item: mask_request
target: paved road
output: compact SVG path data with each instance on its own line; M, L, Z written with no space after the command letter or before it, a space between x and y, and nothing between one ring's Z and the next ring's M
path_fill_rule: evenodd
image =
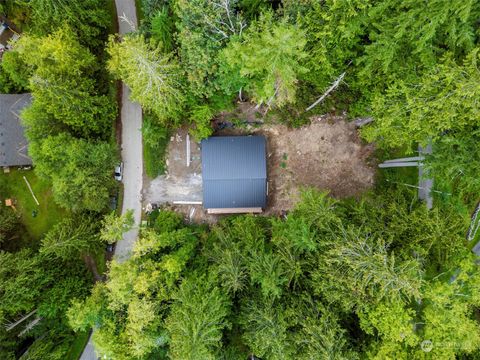
M122 214L131 209L134 211L135 227L125 234L123 240L117 243L115 251L115 258L120 262L125 260L129 257L138 234L138 229L141 219L141 197L143 181L143 169L142 136L141 132L142 122L142 111L139 103L132 103L129 99L130 90L123 84L122 105L121 113L122 125L122 159L124 163L124 172L123 176L124 192Z
M130 102L129 97L130 91L123 83L122 88L122 106L121 111L122 133L122 159L124 163L124 173L123 177L124 189L124 195L122 213L130 209L134 209L135 228L124 235L124 239L117 244L115 252L115 258L120 261L124 261L128 258L134 243L138 235L138 228L141 218L141 198L143 171L142 138L141 134L142 118L142 113L140 105L135 103ZM135 4L135 0L115 0L117 10L120 34L124 34L135 30L137 26L137 20ZM97 360L91 337L90 338L79 360Z

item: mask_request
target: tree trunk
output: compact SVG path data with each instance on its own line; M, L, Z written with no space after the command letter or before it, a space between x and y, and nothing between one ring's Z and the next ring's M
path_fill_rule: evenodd
M363 127L364 126L374 121L375 120L371 117L368 117L364 118L358 118L354 120L354 123L357 128Z
M337 88L342 81L346 73L347 72L344 72L338 77L326 91L321 97L308 107L307 107L305 111L309 111L323 101L331 92Z
M9 324L5 326L7 332L13 329L21 323L27 319L31 316L36 313L37 309L36 309L23 316L22 318L15 322L11 324Z

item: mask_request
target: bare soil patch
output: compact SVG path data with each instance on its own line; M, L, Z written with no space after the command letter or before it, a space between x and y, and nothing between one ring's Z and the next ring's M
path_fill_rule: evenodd
M374 149L373 145L366 145L362 144L354 124L348 122L341 116L326 115L310 119L312 124L296 129L291 129L283 125L267 125L251 132L265 135L267 138L269 195L267 213L273 213L277 214L284 210L288 212L298 200L299 194L302 187L310 186L327 191L334 197L341 198L358 195L373 185L375 172L373 162L370 158Z
M159 204L172 203L175 201L202 201L202 186L201 169L200 148L198 143L190 136L190 163L187 167L187 129L182 128L172 135L167 150L167 155L166 164L167 170L165 174L151 180L144 178L144 202Z

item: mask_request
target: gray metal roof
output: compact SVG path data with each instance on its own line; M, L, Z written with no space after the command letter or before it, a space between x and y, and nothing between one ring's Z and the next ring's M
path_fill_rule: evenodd
M232 136L228 137L211 137L202 141L202 166L203 188L203 208L244 208L255 207L266 208L266 182L267 178L266 159L266 139L262 136Z
M31 165L32 161L28 155L28 144L24 134L24 130L19 115L23 108L31 103L31 94L0 94L0 167L9 166L22 166Z

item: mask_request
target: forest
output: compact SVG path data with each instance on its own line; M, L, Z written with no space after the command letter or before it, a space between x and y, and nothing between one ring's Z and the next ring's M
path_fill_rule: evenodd
M478 205L480 158L480 103L480 2L473 0L136 0L139 28L120 37L113 0L7 0L0 3L0 12L23 30L13 49L3 54L0 64L0 93L31 93L34 101L21 114L36 175L50 185L54 201L62 210L62 218L36 241L28 237L21 220L2 205L0 211L0 359L78 359L91 329L96 352L104 359L226 359L480 359L480 272L472 246L480 240L471 216ZM105 253L105 245L119 241L134 224L130 213L119 216L109 208L109 198L118 190L111 172L120 159L117 141L119 80L131 88L131 99L142 105L144 157L148 176L163 172L165 142L171 132L184 126L197 141L213 134L212 120L244 100L256 105L266 122L281 123L293 128L305 126L315 114L342 114L350 121L360 118L371 120L359 130L363 142L375 144L375 161L416 155L418 145L432 144L433 152L424 159L426 173L434 182L434 207L428 210L410 183L419 181L415 173L401 170L378 170L373 189L353 198L334 198L323 189L305 188L293 210L277 216L238 215L222 218L214 225L186 223L180 214L162 208L146 216L130 260L95 261ZM333 85L338 85L318 105L312 106ZM0 196L8 189L0 177Z

